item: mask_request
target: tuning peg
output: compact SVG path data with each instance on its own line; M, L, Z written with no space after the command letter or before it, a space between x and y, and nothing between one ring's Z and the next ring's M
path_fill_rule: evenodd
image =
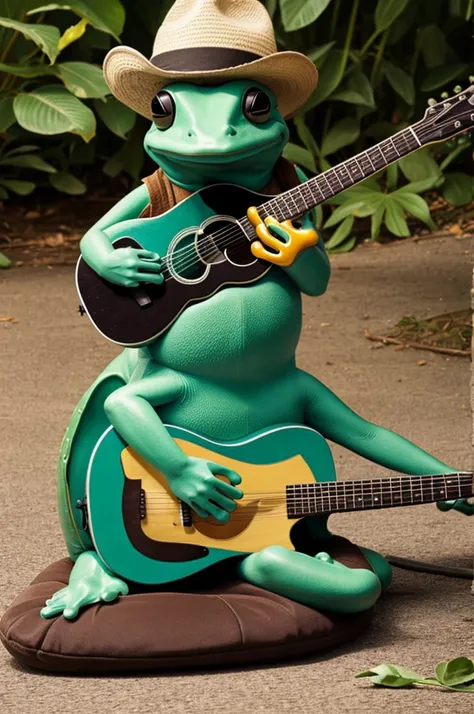
M441 98L444 99L448 99L449 97L449 96L448 92L445 92L441 93Z
M433 106L437 104L437 100L434 98L429 98L427 102L428 106Z
M456 94L460 93L462 91L462 87L460 85L456 85L453 90Z

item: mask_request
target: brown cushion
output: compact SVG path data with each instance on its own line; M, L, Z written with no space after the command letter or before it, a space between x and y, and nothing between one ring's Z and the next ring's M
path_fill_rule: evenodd
M146 671L268 661L299 656L337 645L353 638L366 628L372 618L372 610L355 615L332 614L320 612L237 579L230 568L217 568L198 579L189 579L179 592L135 591L113 603L92 605L84 610L75 621L67 621L61 616L48 620L41 619L39 612L46 599L67 584L73 562L64 558L46 568L16 600L6 612L0 623L0 637L7 650L24 665L54 672L96 673L119 671ZM320 548L350 567L369 568L368 564L360 550L344 538L334 537Z

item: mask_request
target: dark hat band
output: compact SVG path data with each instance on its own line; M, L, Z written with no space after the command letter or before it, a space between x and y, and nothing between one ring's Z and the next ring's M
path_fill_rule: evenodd
M151 63L158 68L168 71L190 72L195 71L207 71L232 68L241 65L260 59L260 55L242 50L217 47L198 47L193 48L174 50L158 54L151 58Z

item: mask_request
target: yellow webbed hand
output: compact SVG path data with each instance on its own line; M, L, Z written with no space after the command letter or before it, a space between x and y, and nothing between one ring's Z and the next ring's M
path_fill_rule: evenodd
M256 257L286 268L293 264L299 254L307 248L316 244L318 240L318 233L313 228L296 228L289 219L280 223L274 217L269 216L263 221L260 217L256 207L250 207L246 213L260 240L254 241L251 246L252 254ZM276 252L267 251L264 245L270 248Z

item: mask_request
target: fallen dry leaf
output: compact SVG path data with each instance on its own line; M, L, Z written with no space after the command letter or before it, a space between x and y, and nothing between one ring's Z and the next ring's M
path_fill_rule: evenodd
M321 327L326 327L331 326L331 323L325 322L321 323L320 324Z
M417 363L418 366L425 366L427 363L427 361L425 360L418 360Z
M27 219L36 219L41 217L41 213L39 211L31 210L26 213L24 217Z
M44 239L44 244L49 247L56 247L61 246L65 244L65 239L63 234L62 233L58 233L56 234L48 237Z
M0 316L0 322L15 322L15 318L12 316Z
M455 224L451 226L450 226L448 230L449 232L450 233L454 235L459 235L463 234L463 230L459 224Z

